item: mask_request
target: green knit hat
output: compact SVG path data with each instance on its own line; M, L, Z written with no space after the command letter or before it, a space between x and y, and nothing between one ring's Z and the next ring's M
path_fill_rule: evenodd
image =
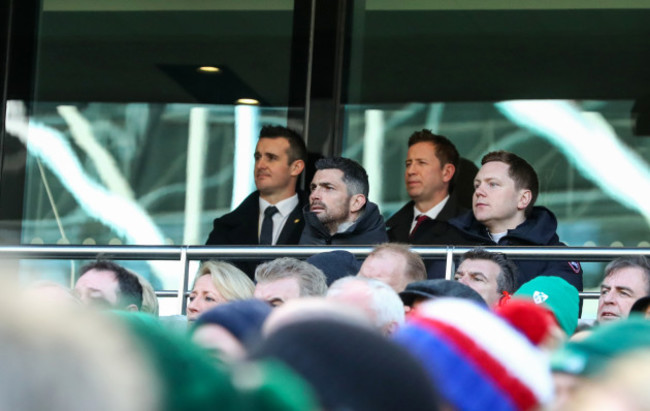
M552 371L584 376L592 376L602 370L611 359L637 349L650 348L650 321L640 317L630 318L597 326L589 336L581 341L569 342L563 347L554 353L551 360Z
M187 338L176 334L163 327L155 317L139 313L114 312L114 313L140 345L161 382L163 411L210 409L245 411L308 411L317 409L315 397L312 393L311 387L292 371L280 364L264 362L246 364L232 368L216 361L208 352L197 346Z
M559 325L563 329L567 336L571 336L575 330L578 322L579 308L579 294L576 288L571 285L565 280L559 277L553 276L539 276L525 283L514 293L514 297L523 297L532 299L537 304L543 304L552 311Z

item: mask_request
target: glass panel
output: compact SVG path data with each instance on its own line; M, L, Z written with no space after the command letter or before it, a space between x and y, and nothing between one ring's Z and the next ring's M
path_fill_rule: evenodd
M405 1L400 3L369 0L356 9L352 19L347 97L344 113L344 154L365 164L371 179L370 200L378 203L387 218L409 200L403 181L408 136L424 127L451 139L463 157L478 165L485 152L501 149L512 151L527 159L539 173L541 193L537 203L551 209L559 219L559 237L570 245L648 247L650 212L642 187L650 185L650 147L647 97L650 93L647 69L650 59L650 9L634 2L599 2L601 10L551 2L518 9L507 2L490 2L489 9L470 1L448 2ZM602 264L588 264L585 269L585 287L596 287L602 278Z
M254 146L261 123L286 125L289 112L289 77L292 40L293 1L281 0L228 2L221 0L196 2L176 1L154 2L148 1L44 0L39 18L33 101L9 101L7 130L27 147L22 240L23 244L204 244L214 218L230 210L254 189L252 175ZM175 288L177 284L156 283L163 288ZM29 128L20 128L29 120Z

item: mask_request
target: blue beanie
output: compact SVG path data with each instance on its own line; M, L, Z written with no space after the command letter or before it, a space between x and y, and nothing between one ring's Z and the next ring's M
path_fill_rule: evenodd
M204 324L214 324L222 326L241 342L245 343L249 340L255 339L259 337L263 323L271 311L271 307L266 303L260 300L254 299L238 300L219 305L203 313L197 320L194 330Z

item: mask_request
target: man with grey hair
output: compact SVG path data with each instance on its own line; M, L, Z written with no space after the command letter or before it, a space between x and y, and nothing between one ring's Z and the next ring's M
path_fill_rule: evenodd
M378 280L356 276L350 276L339 279L330 286L326 299L347 305L355 307L365 313L370 320L381 333L387 336L392 334L405 322L404 308L403 304L398 294L388 285Z
M399 243L384 243L374 248L362 265L358 274L360 277L373 278L385 283L398 293L404 290L408 284L412 282L425 280L427 277L426 267L420 255L411 251L408 245Z
M323 296L327 291L326 278L324 274L321 270L309 263L293 258L283 257L262 264L257 267L255 271L255 279L257 284L255 288L254 297L265 301L274 306L278 306L291 299L308 296Z
M629 256L618 258L610 262L605 269L605 275L601 287L601 294L598 302L597 319L598 323L623 319L628 317L632 306L639 298L650 295L650 262L643 256Z

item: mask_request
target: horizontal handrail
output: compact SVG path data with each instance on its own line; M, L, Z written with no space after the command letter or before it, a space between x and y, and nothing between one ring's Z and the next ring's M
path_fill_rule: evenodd
M366 257L374 247L366 246L351 246L343 247L321 246L152 246L129 245L109 246L83 245L20 245L18 246L0 246L0 258L9 259L94 259L100 257L121 260L177 260L183 264L183 274L177 291L162 290L155 293L160 297L180 297L181 311L184 312L187 293L187 287L189 276L189 261L215 258L241 260L254 260L262 258L292 257L299 258L306 258L312 255L335 250L345 250L359 257ZM622 256L639 255L650 256L650 248L586 247L544 247L522 246L500 247L484 247L487 251L502 253L512 259L527 259L550 260L559 259L595 262L611 260ZM469 246L411 246L412 250L420 254L423 258L447 258L446 278L451 278L451 260L474 248ZM581 292L579 296L590 299L598 298L599 292Z
M77 245L21 245L19 246L0 246L0 258L27 259L92 259L101 256L108 258L128 260L180 260L182 252L186 251L188 260L202 260L215 257L233 259L258 259L262 257L306 257L327 251L344 250L360 257L367 256L374 248L367 246L349 246L343 247L321 246L152 246L129 245L109 246ZM650 248L584 247L523 247L519 246L503 247L484 247L487 251L502 253L513 259L574 259L582 261L607 261L621 256L638 255L650 256ZM466 246L412 246L411 249L424 257L443 258L450 252L457 257L474 248Z

